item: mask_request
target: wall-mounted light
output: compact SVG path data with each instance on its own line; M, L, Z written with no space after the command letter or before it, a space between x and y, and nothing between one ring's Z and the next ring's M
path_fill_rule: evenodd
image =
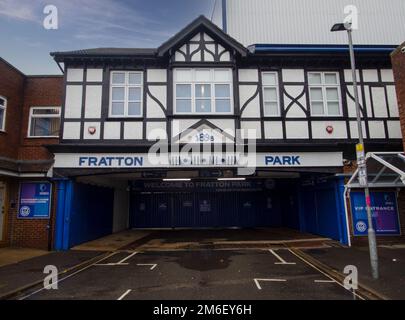
M247 179L245 178L219 178L216 180L221 181L244 181Z
M166 179L166 178L162 180L168 182L181 181L191 181L191 179L189 178L174 178L172 179L168 178Z

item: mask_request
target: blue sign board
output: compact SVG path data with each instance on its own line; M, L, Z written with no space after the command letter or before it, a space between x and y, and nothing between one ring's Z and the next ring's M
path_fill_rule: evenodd
M33 219L48 219L50 216L51 187L51 183L47 182L25 182L20 184L20 194L19 201L18 218Z
M372 192L370 195L373 226L377 235L400 235L400 229L396 193L394 192ZM368 232L368 224L366 207L365 202L365 197L363 192L351 192L350 195L351 200L352 216L354 235L357 236L365 236Z

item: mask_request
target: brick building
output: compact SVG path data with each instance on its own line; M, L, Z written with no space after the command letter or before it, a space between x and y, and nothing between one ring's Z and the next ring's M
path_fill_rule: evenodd
M391 55L392 65L393 67L394 77L396 85L396 89L398 101L399 114L400 118L402 134L405 138L405 42L397 48ZM405 139L404 141L404 147L405 145Z
M4 60L0 58L0 206L1 210L0 223L0 244L27 247L32 247L45 249L50 246L55 202L53 185L50 190L51 196L49 218L32 219L18 215L20 188L38 185L47 185L48 181L47 176L53 162L53 155L48 152L44 145L58 143L59 118L62 95L63 78L59 76L27 76Z

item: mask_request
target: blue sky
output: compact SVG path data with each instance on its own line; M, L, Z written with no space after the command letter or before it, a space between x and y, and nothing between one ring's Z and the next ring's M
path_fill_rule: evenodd
M202 13L210 19L214 6L215 0L46 0L0 0L0 56L5 59L26 74L58 74L60 71L50 56L48 52L100 47L140 47L145 48L158 46ZM44 13L44 7L50 4L54 5L58 8L59 30L47 30L43 27ZM221 1L217 0L216 19L220 13Z

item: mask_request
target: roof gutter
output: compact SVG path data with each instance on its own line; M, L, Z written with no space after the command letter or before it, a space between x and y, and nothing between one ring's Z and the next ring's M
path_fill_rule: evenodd
M329 52L338 52L349 53L349 46L329 45L272 45L260 44L256 44L249 47L249 51L252 53L291 52L301 52L306 53L310 52L314 53ZM355 46L353 51L360 53L390 53L396 49L396 46L390 46L383 45L385 46Z

